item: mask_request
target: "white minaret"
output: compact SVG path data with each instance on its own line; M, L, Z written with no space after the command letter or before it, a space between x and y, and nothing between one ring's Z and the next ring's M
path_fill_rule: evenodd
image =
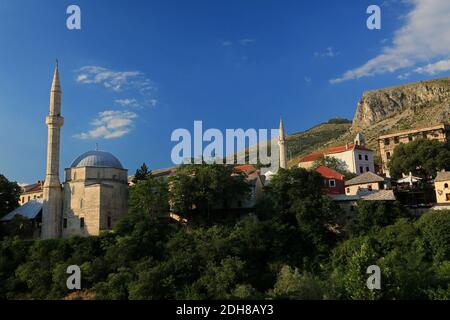
M60 143L60 131L65 119L61 115L61 91L58 64L57 60L53 78L50 95L50 110L49 114L46 118L46 124L48 128L47 162L46 171L46 175L43 190L43 202L42 225L42 230L41 237L44 239L60 237L61 233L62 205L62 190L59 175Z
M279 147L279 167L285 169L287 169L287 165L286 146L286 142L284 128L283 122L281 116L280 118L279 137L278 143Z

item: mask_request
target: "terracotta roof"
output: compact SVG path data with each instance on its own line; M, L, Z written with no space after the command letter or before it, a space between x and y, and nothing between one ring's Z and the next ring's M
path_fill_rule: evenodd
M323 156L330 154L340 153L343 152L356 149L361 150L372 151L372 150L364 146L358 145L351 143L351 144L340 146L328 148L321 152L318 152L312 153L303 157L298 161L301 162L307 162L314 161L318 159Z
M321 165L316 168L316 172L317 172L323 176L323 177L328 178L336 179L340 180L344 180L344 175L332 169L322 165Z
M309 162L314 161L320 158L325 154L322 153L314 153L307 155L303 157L298 161L300 162Z
M440 171L439 173L438 171L436 178L435 177L435 182L445 181L449 181L450 179L450 171Z
M41 192L43 190L42 186L43 182L39 182L34 184L23 186L22 191L23 189L23 195L24 193L28 193Z
M361 184L377 182L383 182L384 180L384 178L379 176L374 173L370 172L366 172L356 177L345 182L345 185L348 186Z
M253 165L249 164L244 164L246 165L241 165L235 166L235 169L247 172L247 173L256 171L255 167Z

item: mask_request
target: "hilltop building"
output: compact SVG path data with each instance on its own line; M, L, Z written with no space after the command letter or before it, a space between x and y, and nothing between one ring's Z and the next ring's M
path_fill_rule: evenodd
M299 161L299 167L307 169L313 167L315 161L323 157L332 157L341 161L347 170L358 175L367 172L375 172L374 163L373 151L365 146L365 141L364 136L360 133L358 133L355 138L354 142L351 144L347 143L346 145L329 148L321 152L312 153L303 157Z
M386 176L390 176L388 166L390 159L394 152L395 147L401 143L407 143L415 140L420 138L432 140L437 140L443 142L448 141L450 137L450 125L446 124L441 124L432 126L419 129L399 131L399 132L383 135L378 138L378 144L380 152L382 163L382 171Z

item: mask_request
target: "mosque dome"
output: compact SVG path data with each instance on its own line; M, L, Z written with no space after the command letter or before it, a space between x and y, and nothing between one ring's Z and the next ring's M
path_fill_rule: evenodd
M107 167L123 169L122 165L118 159L115 156L108 152L100 151L89 151L76 158L73 162L70 167L72 168L81 167Z

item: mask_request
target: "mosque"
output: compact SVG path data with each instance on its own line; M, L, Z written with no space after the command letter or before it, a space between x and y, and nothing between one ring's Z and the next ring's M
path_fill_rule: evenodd
M70 167L65 169L65 180L62 186L59 178L60 160L60 131L65 119L61 116L61 98L62 94L58 67L58 63L56 63L50 94L50 110L46 120L48 132L47 160L45 181L43 185L41 239L57 238L73 236L85 236L98 235L103 231L111 230L117 221L127 213L128 194L127 171L116 157L110 153L96 150L86 152L74 160Z

